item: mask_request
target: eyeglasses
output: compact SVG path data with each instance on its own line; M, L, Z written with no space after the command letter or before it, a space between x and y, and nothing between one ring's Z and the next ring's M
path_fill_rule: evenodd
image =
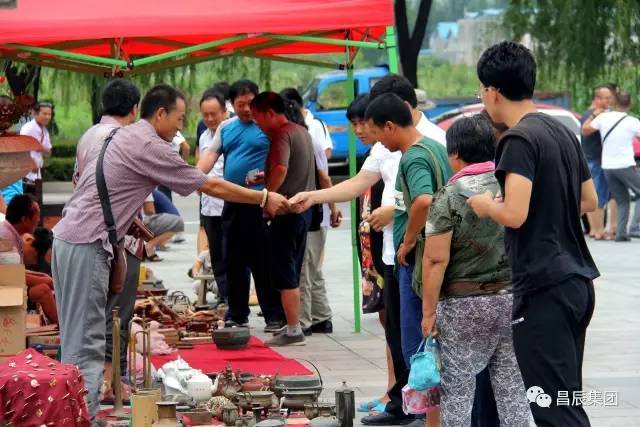
M487 92L491 89L496 90L494 91L499 92L499 89L491 86L487 86L489 87L484 87L477 91L476 93L476 97L478 100L482 100L482 92Z

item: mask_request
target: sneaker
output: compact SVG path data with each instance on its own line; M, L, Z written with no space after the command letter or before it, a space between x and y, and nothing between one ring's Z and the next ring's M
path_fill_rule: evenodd
M280 321L269 321L271 322L267 322L266 327L265 325L264 332L267 333L275 333L277 332L286 330L286 322Z
M179 244L185 242L186 239L184 238L182 233L179 233L175 235L171 242L175 244Z
M295 335L291 335L284 333L282 334L276 335L271 339L265 342L266 345L271 347L278 346L301 346L306 345L306 339L303 334Z
M630 242L631 240L631 238L627 236L617 236L615 239L616 242Z
M317 333L324 333L329 334L333 332L333 328L332 321L329 319L318 323L311 326L311 331Z
M631 231L629 234L630 237L635 238L640 238L640 231Z

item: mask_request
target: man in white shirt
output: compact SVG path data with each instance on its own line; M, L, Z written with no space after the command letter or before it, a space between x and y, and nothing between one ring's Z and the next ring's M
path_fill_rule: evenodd
M52 147L49 134L47 127L51 121L53 112L53 105L48 102L39 102L34 107L34 115L33 119L20 128L20 135L26 135L34 137L43 147L43 152L32 151L31 156L37 167L25 177L27 185L31 184L35 184L35 196L39 201L41 197L40 191L42 175L41 174L41 169L44 163L43 156L51 153Z
M630 241L630 236L640 238L640 204L636 203L635 211L628 233L627 228L629 220L630 202L629 189L640 197L640 176L636 168L633 146L633 140L636 136L640 136L640 120L628 114L631 106L631 98L628 92L617 92L615 96L615 106L614 111L604 112L596 109L585 122L582 129L585 135L599 131L602 136L602 168L605 172L611 193L618 206L616 241Z
M223 255L223 238L222 215L224 200L203 194L201 194L201 225L207 237L209 253L221 302L226 302L228 294L225 263ZM198 144L200 155L212 145L214 136L218 127L228 116L224 96L212 88L205 91L200 101L200 109L203 121L207 128L201 135ZM224 169L224 155L220 155L208 176L223 179Z
M314 141L319 141L327 159L331 158L333 148L333 144L331 136L324 122L317 118L315 118L311 111L303 107L302 111L308 130Z

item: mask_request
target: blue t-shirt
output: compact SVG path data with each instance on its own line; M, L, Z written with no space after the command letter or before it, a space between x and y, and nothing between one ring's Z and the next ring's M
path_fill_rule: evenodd
M17 195L23 195L23 183L22 179L21 179L6 187L1 190L4 201L7 206L11 200Z
M249 171L256 169L260 171L265 171L266 160L269 148L270 142L268 138L254 122L245 123L237 119L232 121L221 129L221 141L222 145L221 150L225 157L224 172L224 179L235 184L245 186L247 175ZM265 186L261 184L250 187L254 189L261 189Z

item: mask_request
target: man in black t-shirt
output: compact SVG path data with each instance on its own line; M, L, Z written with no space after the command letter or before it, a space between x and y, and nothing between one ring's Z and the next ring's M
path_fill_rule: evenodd
M580 215L596 209L598 198L579 142L573 133L551 118L538 112L532 100L536 76L536 64L531 52L522 45L506 41L491 47L484 52L477 65L481 98L493 121L505 123L509 128L502 136L496 149L496 175L501 187L503 198L496 201L489 193L470 197L469 203L480 218L488 217L505 226L505 244L511 265L514 297L512 330L515 351L527 390L527 395L537 425L562 426L589 426L589 419L580 405L557 406L558 392L567 392L569 396L582 391L582 364L585 333L594 308L594 290L592 281L599 273L587 248L580 222Z

